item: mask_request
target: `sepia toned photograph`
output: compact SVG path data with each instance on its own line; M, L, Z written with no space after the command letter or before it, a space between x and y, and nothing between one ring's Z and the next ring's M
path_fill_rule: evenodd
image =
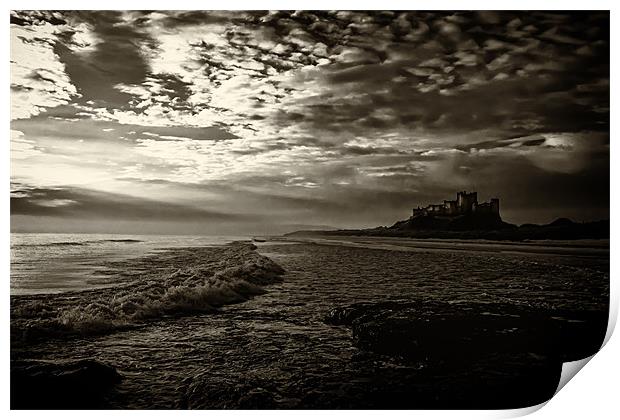
M585 359L599 352L607 334L610 304L610 11L376 10L12 10L10 14L10 295L10 409L160 410L520 409L544 404L557 392L564 363Z

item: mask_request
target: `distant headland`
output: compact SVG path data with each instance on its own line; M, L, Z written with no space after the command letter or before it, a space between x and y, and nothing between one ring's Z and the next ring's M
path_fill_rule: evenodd
M326 231L297 231L286 235L290 236L337 235L348 236L379 236L425 238L454 239L524 240L551 239L565 240L578 239L606 239L610 237L609 220L580 223L574 222L566 218L559 218L548 224L524 224L519 226L503 221L500 214L500 198L492 198L487 202L478 203L478 192L459 191L455 200L445 200L439 204L429 204L424 207L414 208L409 219L399 221L390 226L385 226L363 229L346 229Z

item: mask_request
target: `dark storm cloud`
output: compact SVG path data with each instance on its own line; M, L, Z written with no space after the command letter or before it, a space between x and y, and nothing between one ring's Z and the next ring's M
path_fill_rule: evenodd
M114 143L130 141L147 138L161 141L178 139L205 140L224 140L237 138L237 136L217 127L196 127L186 126L182 127L141 125L133 124L124 124L111 120L92 120L93 115L78 108L67 106L60 106L49 111L27 119L13 121L11 127L22 132L32 138L54 138L96 140L102 140Z
M96 13L82 12L69 13L68 18L87 23L91 25L98 42L94 46L93 50L86 53L75 53L71 48L71 32L61 33L60 42L55 44L54 51L65 65L67 74L73 83L77 86L84 102L91 101L112 108L123 108L132 97L114 88L119 84L138 84L143 82L149 70L148 64L139 52L138 46L140 42L149 42L148 38L143 35L132 26L126 24L122 21L120 12L109 11Z
M465 145L456 147L457 150L470 151L473 149L489 149L509 147L530 147L543 145L546 140L545 137L538 135L531 136L497 140L486 141L477 143L472 143Z
M12 11L10 17L11 24L15 24L21 26L27 26L36 25L47 22L53 25L61 25L66 24L66 20L63 19L63 15L61 12L43 11Z
M231 221L242 220L242 217L210 211L193 207L133 197L127 195L106 193L92 190L75 188L38 188L14 186L11 192L11 214L37 216L61 216L82 219L92 219L101 218L105 219L136 220L148 219L175 221L199 220L206 222Z
M368 155L391 154L402 154L406 153L395 148L387 147L358 146L343 146L340 150L343 155Z
M429 13L392 15L357 13L304 17L326 23L315 27L329 32L321 33L311 32L332 49L333 66L325 68L321 76L326 82L320 97L321 107L311 104L302 107L303 123L313 127L356 130L393 127L395 123L407 126L413 124L424 129L472 130L492 127L520 134L524 131L544 130L559 131L578 131L586 129L606 129L608 124L608 90L584 92L578 85L605 82L608 78L608 42L609 26L607 14L559 13L500 13L494 21L479 13ZM352 54L350 60L337 59L340 44L363 46ZM301 18L297 15L282 17L288 26L302 25ZM385 105L385 118L373 118L372 113L380 105ZM590 50L580 48L585 45L598 45L598 52L592 55ZM346 96L348 92L365 92L352 100ZM413 35L414 26L428 28ZM276 19L269 23L281 27Z
M503 215L506 219L519 223L534 221L541 223L548 223L560 216L557 208L561 208L561 215L580 221L609 218L609 159L608 154L599 153L590 157L588 166L581 171L573 173L551 172L534 165L525 158L483 156L476 159L465 159L457 164L468 165L465 174L472 184L490 196L500 196L502 200Z

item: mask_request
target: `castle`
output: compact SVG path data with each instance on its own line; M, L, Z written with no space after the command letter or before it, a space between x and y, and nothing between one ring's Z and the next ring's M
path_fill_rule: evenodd
M477 192L469 192L463 191L457 193L456 200L444 200L443 204L431 204L423 208L419 207L413 210L412 218L423 216L446 216L451 217L474 213L478 214L495 215L499 218L499 199L493 198L488 202L478 203L477 198Z

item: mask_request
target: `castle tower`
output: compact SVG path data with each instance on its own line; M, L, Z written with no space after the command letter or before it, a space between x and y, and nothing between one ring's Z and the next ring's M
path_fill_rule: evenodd
M500 211L499 203L499 199L495 198L492 198L490 201L491 212L499 216L499 209Z
M472 212L477 204L477 192L466 193L468 192L463 191L457 193L457 207L461 213L467 213Z

